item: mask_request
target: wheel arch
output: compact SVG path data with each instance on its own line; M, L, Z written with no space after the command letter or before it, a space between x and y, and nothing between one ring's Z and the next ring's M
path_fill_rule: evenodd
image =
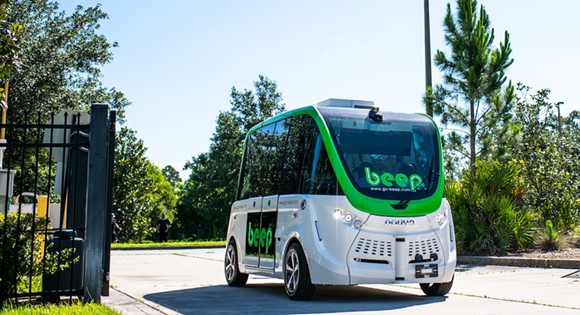
M295 243L299 244L302 249L303 252L306 259L307 264L310 266L309 256L301 239L298 233L292 233L288 238L288 239L285 244L282 253L282 259L283 261L285 257L287 252L291 245Z

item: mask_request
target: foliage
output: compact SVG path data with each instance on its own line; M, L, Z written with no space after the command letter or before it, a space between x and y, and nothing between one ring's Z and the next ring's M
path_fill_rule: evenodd
M67 109L87 110L90 103L106 102L118 110L118 120L124 122L124 108L129 105L122 93L113 88L105 88L100 80L101 72L100 67L112 60L111 48L116 47L117 43L110 43L104 35L98 33L100 22L108 17L99 6L84 8L79 5L71 15L59 10L58 3L47 0L30 0L28 1L11 1L7 12L9 21L16 21L23 25L19 55L24 65L19 72L12 72L8 77L10 84L10 102L14 117L22 119L25 113L38 110L48 117L49 113Z
M3 306L0 314L11 315L41 315L50 314L73 315L95 314L110 315L117 315L121 314L120 312L113 310L106 306L94 303L82 303L78 302L78 303L55 305L51 304L45 305L20 305L16 306L8 304Z
M65 270L80 260L79 252L75 254L75 248L66 248L57 250L52 243L45 247L44 236L38 231L44 231L49 225L48 219L27 214L10 213L6 216L0 213L0 222L2 226L2 231L0 239L0 252L2 253L0 279L1 284L0 291L1 295L8 293L38 292L42 287L41 275L45 274L49 275L56 273L58 269Z
M151 201L146 195L154 189L154 181L148 176L149 170L149 162L145 156L146 150L142 140L138 139L135 131L126 127L122 127L117 133L115 155L115 171L113 177L113 210L117 218L117 222L120 226L121 230L118 234L119 241L139 241L143 239L152 232L151 228L150 215L153 208Z
M533 211L538 213L543 223L550 220L557 230L568 231L580 223L580 160L576 157L580 156L580 130L578 122L578 112L573 112L562 120L562 137L558 131L558 118L554 111L554 105L549 102L549 90L544 89L528 97L529 87L519 85L518 90L522 93L518 98L515 112L516 121L520 126L520 131L515 140L515 155L523 177L523 183L526 189L525 202Z
M178 188L179 184L183 181L182 180L179 173L173 166L169 165L166 165L161 171L162 175L164 176L165 180L169 182L173 188Z
M105 88L100 81L101 72L100 67L110 61L112 57L110 50L116 43L110 44L105 36L98 34L101 20L106 19L107 15L97 6L84 9L80 5L71 15L59 10L58 3L45 0L32 0L28 1L10 1L6 11L9 23L17 22L22 25L18 42L18 71L13 71L6 75L6 79L10 82L8 119L13 123L23 123L27 121L44 123L49 120L49 115L64 109L88 111L90 103L107 102L118 110L118 121L124 122L124 108L130 104L119 90ZM48 173L48 154L41 149L39 165L34 159L32 150L13 150L10 157L4 160L24 161L24 165L38 165L39 171L44 175ZM30 167L18 171L23 180L22 184L17 180L17 191L35 191L34 174L36 170ZM23 130L17 130L7 139L12 142L24 142L36 138L38 132L34 130L25 136ZM47 193L46 176L40 175L39 192ZM3 25L2 33L7 34Z
M231 110L227 112L222 112L218 115L216 130L213 134L209 152L198 155L186 164L185 169L192 171L189 177L184 183L177 209L177 215L182 233L184 238L193 239L224 238L225 234L230 206L235 199L244 135L255 125L264 120L283 111L284 107L281 96L274 81L260 75L258 79L254 84L255 91L248 90L240 91L233 86L231 92Z
M444 74L443 83L436 86L434 90L428 90L425 101L433 104L434 115L439 115L444 125L451 124L460 128L461 134L453 130L445 140L445 148L450 153L447 167L452 167L465 160L469 160L471 174L475 175L475 164L477 156L488 156L492 150L492 144L498 146L501 138L507 131L507 123L511 117L510 113L514 90L510 83L503 89L506 79L505 72L513 62L509 40L509 33L505 32L504 43L500 43L498 49L493 49L494 30L490 28L490 19L482 5L478 12L476 0L457 0L457 14L453 15L450 4L447 5L447 13L444 21L445 39L452 51L448 56L439 49L435 56L435 63Z
M26 214L19 215L15 213L6 215L0 214L0 222L2 226L0 237L0 249L1 253L0 272L0 295L4 295L7 293L15 293L18 284L30 278L29 277L41 274L42 250L41 251L42 240L36 237L35 230L48 225L45 219Z
M151 202L152 206L152 210L149 216L152 227L161 216L163 213L172 223L174 220L174 212L177 201L176 193L174 187L166 179L159 168L151 163L149 163L148 176L154 182L153 188L147 195Z
M4 82L8 75L18 69L21 64L19 57L20 46L19 45L21 38L22 25L17 23L11 22L7 20L7 2L0 3L0 82ZM4 93L4 87L3 84L0 88L0 93ZM5 104L5 99L1 99L4 106Z
M121 242L140 242L146 239L151 239L155 230L153 225L163 212L171 221L176 203L176 196L173 188L169 182L165 180L160 170L148 160L145 155L147 150L142 140L137 138L136 131L126 127L122 127L117 134L115 154L115 168L113 183L113 210L121 229L117 236Z
M496 161L482 160L477 162L478 172L475 176L468 172L462 177L462 182L450 181L446 183L446 194L452 208L457 238L458 248L461 254L493 254L502 253L509 250L523 250L532 244L535 232L534 217L530 212L523 208L521 203L522 193L518 183L518 169L516 164L502 164Z
M9 114L12 123L23 123L27 118L27 113L40 112L39 121L43 122L48 121L49 114L65 109L74 110L88 110L90 103L108 103L117 110L117 118L120 123L124 122L125 107L130 104L121 91L104 86L100 80L101 74L101 67L111 61L112 57L111 49L118 44L109 42L105 36L99 33L100 23L109 17L101 9L100 5L86 8L79 6L70 14L60 10L57 2L47 0L11 1L7 11L7 20L12 22L17 21L23 26L19 43L19 59L23 64L18 72L12 72L7 77L10 82L10 107ZM36 184L31 181L34 177L32 168L25 168L18 173L24 180L21 186L15 187L17 191L45 191L49 160L47 153L41 150L39 163L37 164L30 150L26 151L15 150L4 160L23 161L23 165L38 165L41 174L38 189L31 189ZM10 136L13 142L22 142L24 135L19 131Z
M575 227L571 233L570 238L570 243L573 247L578 248L580 248L580 225L579 225Z
M549 251L561 250L565 245L565 240L563 235L555 229L551 220L547 220L545 224L545 230L543 236L539 240L539 244L540 248L544 250Z

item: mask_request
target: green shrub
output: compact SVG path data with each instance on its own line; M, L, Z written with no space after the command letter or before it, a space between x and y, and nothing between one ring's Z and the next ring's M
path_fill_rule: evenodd
M458 250L462 254L497 254L512 250L526 250L533 242L536 231L534 223L535 219L532 214L521 206L521 191L518 186L518 170L516 165L510 164L501 164L496 161L478 161L476 176L471 175L468 171L464 174L461 182L448 181L446 185L446 195L452 209L455 225Z
M571 238L570 245L571 245L576 248L580 248L580 224L573 229L573 230L571 234Z
M44 235L38 231L45 231L49 225L47 219L27 214L12 213L5 216L0 213L0 258L0 281L2 282L0 296L17 293L27 293L42 292L42 274L56 274L57 269L64 270L80 260L80 252L73 257L76 248L66 248L59 250L47 250L55 244L51 242L48 248L44 246Z
M560 250L565 248L567 244L566 239L563 234L556 230L551 220L547 220L545 224L545 230L544 234L540 237L538 246L539 245L541 249L549 251L553 251Z
M39 275L43 256L42 249L43 239L37 237L35 231L41 227L44 229L47 223L46 219L37 217L33 218L31 214L21 214L19 217L15 212L6 216L0 213L0 222L2 225L0 232L0 251L2 255L0 262L0 268L3 268L0 274L0 280L2 283L0 295L4 295L17 292L17 287L24 288L29 281L30 277Z

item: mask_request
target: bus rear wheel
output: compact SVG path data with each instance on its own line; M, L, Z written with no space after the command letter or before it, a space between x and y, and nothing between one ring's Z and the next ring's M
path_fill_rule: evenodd
M284 261L284 278L285 290L288 296L292 300L309 300L313 295L315 290L315 286L311 281L310 275L305 255L299 243L292 243L286 253Z
M452 287L454 278L452 278L450 282L442 283L421 283L420 286L423 292L428 296L441 296L445 295L449 293Z
M248 279L248 274L241 273L239 269L237 251L235 242L233 240L229 242L227 247L224 262L224 271L226 280L229 286L240 287L245 285Z

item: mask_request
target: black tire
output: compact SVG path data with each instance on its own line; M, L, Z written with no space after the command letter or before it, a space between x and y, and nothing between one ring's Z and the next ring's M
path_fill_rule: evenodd
M284 278L285 290L288 296L292 300L308 300L312 298L316 287L311 281L309 270L305 255L299 243L291 244L286 253L284 260Z
M428 296L443 296L449 293L451 289L453 284L454 278L452 278L450 282L442 283L421 283L420 286L423 292Z
M224 261L224 274L227 282L229 286L238 287L245 286L248 279L248 274L241 273L239 269L237 252L236 245L234 241L230 241L227 246Z

